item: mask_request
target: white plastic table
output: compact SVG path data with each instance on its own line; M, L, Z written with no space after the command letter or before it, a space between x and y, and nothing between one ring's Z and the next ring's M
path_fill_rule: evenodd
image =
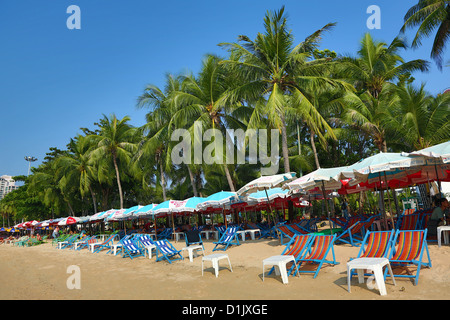
M176 242L178 242L180 238L180 236L184 236L184 233L180 232L173 232L173 235Z
M145 250L146 249L148 253L149 259L152 259L152 250L155 249L156 249L156 245L147 245L149 246L145 246Z
M203 265L204 261L211 261L212 263L212 265L215 270L215 276L218 277L219 271L219 260L223 259L227 259L229 264L230 270L232 272L233 272L229 258L227 254L217 253L219 254L213 254L205 256L202 259L202 277L203 275L203 269L204 271Z
M249 229L245 230L246 233L250 233L251 239L251 240L255 240L255 233L259 233L261 232L260 229Z
M350 286L351 286L351 269L357 269L358 279L359 283L364 283L364 271L365 269L373 271L377 287L381 295L387 295L384 279L383 272L383 267L387 266L391 277L393 281L394 285L396 285L395 279L388 259L386 258L357 258L347 263L347 275L348 291L351 292Z
M201 245L190 245L190 246L182 248L182 251L188 251L189 257L190 262L193 262L193 255L195 250L199 250L201 249L203 253L203 255L205 255L204 253L203 246Z
M273 266L275 267L275 271L276 275L281 275L282 280L284 284L288 284L288 278L286 264L290 262L294 262L295 264L295 257L292 255L276 255L278 256L273 256L263 260L263 282L264 280L264 270L266 265ZM296 264L295 265L297 271L298 277L299 275L298 268Z
M444 243L446 244L450 243L449 242L448 232L450 232L450 226L439 226L438 228L437 226L437 231L438 247L441 247L441 242L442 232L444 235Z
M242 241L245 241L245 230L240 230L235 232L237 233L237 234L241 236Z

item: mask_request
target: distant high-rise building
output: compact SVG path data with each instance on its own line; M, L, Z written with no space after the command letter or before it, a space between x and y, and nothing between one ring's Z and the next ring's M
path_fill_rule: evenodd
M5 175L1 176L0 177L0 200L3 199L6 194L18 188L19 187L15 185L15 180L13 180L11 176Z

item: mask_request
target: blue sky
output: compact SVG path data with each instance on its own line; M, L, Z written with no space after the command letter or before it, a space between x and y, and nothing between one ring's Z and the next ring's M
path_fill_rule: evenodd
M359 42L365 32L370 32L375 39L390 43L401 29L404 13L418 0L387 1L383 0L317 1L288 0L284 1L248 0L209 1L93 0L3 0L0 12L0 120L2 134L0 140L0 174L18 175L27 173L27 164L23 156L33 156L39 159L33 166L39 165L50 147L65 148L70 138L81 132L80 127L94 128L93 124L105 114L115 113L119 117L130 116L132 125L143 126L146 111L135 108L136 99L148 82L163 87L165 73L177 73L189 70L196 73L205 54L214 53L225 56L226 52L216 45L221 42L234 42L239 34L244 34L253 39L257 32L263 32L263 17L267 10L277 10L284 4L289 17L289 24L297 43L329 22L338 22L333 31L325 35L320 48L333 50L340 54L356 54ZM414 74L418 84L425 81L427 91L436 94L450 87L449 67L439 72L432 61L430 73ZM71 5L78 5L81 10L81 30L70 30L66 27L67 9ZM365 12L370 5L378 5L381 10L381 30L367 30L366 21L370 15ZM407 61L420 58L429 60L432 39L423 42L423 48L405 51L402 55ZM414 34L412 29L405 35L410 41ZM446 52L445 61L449 61L450 49Z

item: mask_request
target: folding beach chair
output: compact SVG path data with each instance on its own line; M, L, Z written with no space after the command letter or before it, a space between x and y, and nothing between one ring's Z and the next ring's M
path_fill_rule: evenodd
M181 255L180 250L176 250L176 249L170 242L165 239L164 240L160 240L153 242L156 246L156 260L157 262L165 259L166 260L170 263L172 263L172 261L180 260L184 260L183 256Z
M197 230L192 229L185 232L185 238L186 246L195 245L201 245L204 251L204 247L200 232Z
M97 253L105 249L111 249L115 238L117 237L117 234L111 234L104 242L100 243L93 244L93 252L96 253Z
M321 268L324 263L335 265L340 264L335 260L334 246L334 242L336 238L336 235L315 235L314 240L315 241L311 241L307 249L302 257L297 260L299 268L303 263L318 264L317 271L300 270L297 272L304 273L314 273L314 278L316 278ZM326 257L331 249L333 260L326 260Z
M396 225L396 229L403 230L416 230L417 225L419 221L419 218L420 214L405 214L401 216L400 216L398 220Z
M364 223L360 221L355 223L351 226L338 235L335 241L350 244L353 246L357 246L361 245L363 239Z
M79 238L80 234L74 234L65 240L61 242L58 242L57 247L57 248L62 249L66 248L70 246Z
M77 244L77 246L76 250L80 250L84 248L88 248L89 250L89 245L92 244L96 243L98 242L98 238L97 240L96 236L92 236L83 240L81 243Z
M278 225L277 228L279 232L280 238L280 244L284 244L283 238L284 239L288 238L287 243L289 242L297 235L293 229L289 228L289 226L285 225Z
M212 243L216 245L215 246L212 251L218 250L222 250L225 251L231 245L240 245L237 235L237 227L228 227L225 232L220 238L218 242L214 242ZM217 248L218 246L222 246L221 248Z
M356 258L388 258L390 248L391 248L393 238L395 234L395 230L391 230L387 231L371 231L367 232L362 242L361 247ZM356 270L351 270L351 276L356 275ZM368 273L364 275L370 276L373 273Z
M298 235L293 238L289 243L287 243L285 248L281 254L282 255L290 255L294 256L296 262L300 257L301 257L310 244L314 239L316 235L310 234L306 234L308 235ZM295 268L295 262L289 269L287 274L290 275ZM268 274L269 275L274 271L274 267L272 267Z
M166 239L170 239L171 235L172 237L173 229L171 228L165 228L161 233L157 235L157 239L160 240Z
M129 257L132 259L136 257L143 256L145 257L145 249L142 247L136 242L130 239L129 239L122 241L122 257Z
M426 239L427 229L423 230L397 230L392 244L392 248L389 259L390 263L393 267L399 266L406 267L413 265L417 266L416 275L408 272L410 274L393 275L396 277L415 278L414 285L418 285L420 270L422 266L431 268L431 261ZM423 255L425 251L429 262L423 262Z

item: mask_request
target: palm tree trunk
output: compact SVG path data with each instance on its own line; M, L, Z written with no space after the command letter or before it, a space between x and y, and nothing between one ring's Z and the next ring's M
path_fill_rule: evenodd
M317 169L320 169L320 165L318 157L317 150L315 144L315 132L313 130L309 130L311 131L310 137L311 141L311 146L313 151L315 162Z
M162 162L161 160L160 162L160 173L161 183L163 195L163 200L165 201L167 200L166 195L166 183L164 173Z
M195 197L198 197L198 194L194 178L193 174L189 166L190 165L186 165L188 170L189 175L192 188L193 188L193 192Z
M284 119L282 120L282 124L283 122L281 130L282 136L282 151L284 163L284 169L285 173L286 173L290 172L289 157L288 147L287 138L287 132L286 125Z
M225 162L224 167L226 176L228 183L230 187L230 191L232 192L236 192L232 178L227 165Z
M118 167L116 158L117 157L113 156L113 161L116 173L117 182L119 191L120 203L120 209L123 209L123 197L121 184L120 180L120 176Z
M94 214L97 213L97 204L95 194L93 191L91 186L89 184L89 189L91 193L92 198L94 207Z

